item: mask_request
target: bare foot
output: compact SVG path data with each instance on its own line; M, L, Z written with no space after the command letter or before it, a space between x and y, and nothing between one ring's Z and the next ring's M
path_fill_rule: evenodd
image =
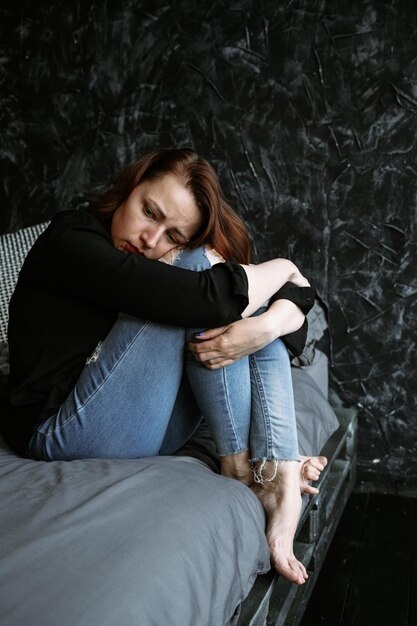
M309 483L309 481L317 481L320 477L321 472L327 464L327 458L323 456L300 456L300 487L301 493L314 494L319 492L318 488L312 487Z
M237 454L220 457L220 465L221 475L229 477L240 481L249 486L253 481L253 475L250 463L249 462L249 450L247 450Z
M300 480L300 463L294 462L281 462L278 467L275 478L271 482L255 483L250 487L260 500L267 514L267 524L266 535L270 550L272 564L279 573L287 579L300 585L304 583L308 576L304 566L293 554L293 541L300 515L301 509ZM268 461L262 472L264 478L272 476L275 470L275 465L274 461Z

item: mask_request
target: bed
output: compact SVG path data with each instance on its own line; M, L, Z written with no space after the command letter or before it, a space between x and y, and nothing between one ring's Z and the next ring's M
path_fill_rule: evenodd
M259 501L245 485L218 475L218 458L204 423L190 442L174 456L131 460L86 460L46 463L20 458L0 438L0 623L4 626L116 626L166 626L203 626L283 624L298 624L317 574L354 479L355 439L355 413L338 406L336 415L327 398L327 357L313 345L326 326L319 309L313 309L309 334L310 357L292 368L300 449L302 454L317 454L325 447L331 462L321 478L320 495L305 499L295 550L310 571L309 583L299 588L270 571L268 548L264 536L265 516ZM0 303L0 367L2 386L7 378L8 362L6 335L7 305L25 255L46 223L0 237L1 298Z

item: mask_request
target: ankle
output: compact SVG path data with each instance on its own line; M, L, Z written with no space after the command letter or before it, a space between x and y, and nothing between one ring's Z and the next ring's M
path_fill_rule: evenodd
M283 493L288 494L300 493L300 480L299 463L292 461L258 461L252 464L252 469L254 476L253 488L257 494L272 495L276 497L282 497Z
M261 485L272 484L276 478L278 473L278 469L281 462L276 460L270 460L265 459L252 462L252 469L255 483Z
M247 485L252 484L252 475L249 460L249 450L244 451L233 455L224 456L220 458L220 469L222 475L240 481Z

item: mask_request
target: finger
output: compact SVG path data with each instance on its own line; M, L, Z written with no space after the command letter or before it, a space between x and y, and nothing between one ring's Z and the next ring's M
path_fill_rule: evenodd
M198 341L207 341L207 340L215 338L222 334L227 330L228 326L225 326L217 328L211 329L192 334Z
M301 489L301 493L304 493L312 495L319 493L319 490L316 488L310 485L306 484L307 485L303 485Z
M209 340L205 342L198 343L194 342L189 342L188 345L190 350L195 354L202 354L215 353L218 355L221 353L219 343L219 341L216 337L215 339Z
M216 370L226 366L230 365L236 361L232 359L228 359L226 360L219 361L213 362L215 363L211 362L204 363L204 366L212 370Z
M246 354L238 351L233 347L231 346L227 348L223 347L223 348L215 345L215 340L209 342L210 344L214 344L210 350L203 348L204 344L189 344L194 346L198 346L197 348L193 347L191 349L195 359L201 362L206 362L211 360L220 359L229 359L236 360L241 358Z
M225 359L225 355L223 355L218 352L212 351L213 352L201 353L194 353L195 359L200 362L202 363L206 363L210 361L222 360Z
M218 356L208 360L205 364L210 363L210 365L215 366L213 365L224 367L222 366L229 365L241 359L242 357L238 355L221 355L219 356Z

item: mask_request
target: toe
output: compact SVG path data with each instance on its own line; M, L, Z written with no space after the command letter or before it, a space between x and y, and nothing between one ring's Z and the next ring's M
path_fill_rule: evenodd
M307 577L307 573L305 569L303 564L300 562L294 557L292 557L289 561L290 566L293 572L296 574L297 580L293 580L299 584L303 584L305 581Z
M319 489L310 485L306 484L307 485L302 486L301 492L304 493L312 495L319 493Z
M303 477L307 480L316 480L320 477L320 473L315 467L311 466L307 466L304 472L303 473Z
M278 572L281 575L288 580L297 584L303 584L305 581L306 572L304 566L292 555L285 557L275 554L271 550L271 562L273 566Z
M305 581L308 577L308 575L305 566L301 563L300 564L301 573Z
M325 466L320 460L321 457L317 457L311 459L308 466L313 468L317 471L321 471L323 470Z

